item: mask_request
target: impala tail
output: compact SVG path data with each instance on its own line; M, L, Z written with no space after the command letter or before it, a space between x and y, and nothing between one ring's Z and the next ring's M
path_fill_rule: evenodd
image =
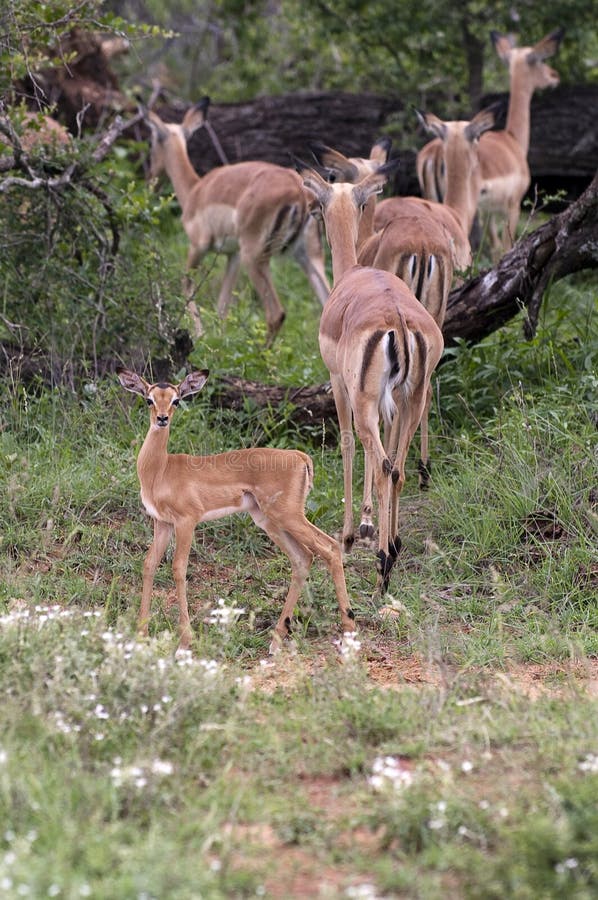
M303 227L305 219L305 209L298 203L292 203L280 207L269 235L265 243L265 252L269 255L279 253L285 250L296 241Z

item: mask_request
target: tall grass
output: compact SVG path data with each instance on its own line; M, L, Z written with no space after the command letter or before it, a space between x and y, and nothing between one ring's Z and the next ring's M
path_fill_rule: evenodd
M433 480L426 496L417 491L416 454L410 456L401 514L404 545L385 604L374 595L374 549L357 546L344 567L359 629L357 658L339 653L337 604L327 571L315 569L298 607L292 644L275 660L267 658L268 637L290 577L286 559L242 516L197 528L188 585L195 638L193 658L175 661L176 614L169 562L158 572L149 641L134 639L143 555L151 539L151 526L140 507L134 459L147 427L147 410L109 378L91 379L76 392L5 380L0 397L0 553L0 676L4 690L0 723L0 891L9 897L246 897L253 896L590 898L598 887L598 720L595 695L584 688L595 669L598 582L597 393L598 322L594 281L581 277L552 288L536 340L524 342L517 321L475 347L457 346L438 370L433 418ZM208 334L193 351L193 365L276 383L321 383L327 379L317 349L318 306L292 262L280 261L274 271L288 316L279 341L265 353L263 315L245 285L226 325L209 310L217 273L209 272L200 294ZM176 415L170 450L207 453L256 443L306 448L317 470L307 515L332 534L342 521L342 468L334 424L302 430L289 426L278 410L232 412L214 406L209 389Z

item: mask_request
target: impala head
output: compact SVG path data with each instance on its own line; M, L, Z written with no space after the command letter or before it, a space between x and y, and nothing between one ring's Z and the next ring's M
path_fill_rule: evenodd
M150 422L152 428L168 428L171 422L174 411L179 406L180 400L197 393L203 388L209 374L208 370L195 371L191 373L178 385L162 382L150 384L137 374L122 368L118 368L117 373L120 383L125 389L142 397L150 408Z
M205 97L187 111L181 123L165 123L153 110L146 110L145 119L151 131L150 179L156 178L166 169L167 161L167 155L173 143L177 143L182 150L186 149L186 143L195 131L203 125L207 117L207 110L210 102L208 97Z
M382 191L388 178L396 169L396 161L381 166L356 184L344 182L329 183L315 170L308 168L300 168L300 174L307 189L316 200L312 203L312 211L321 213L325 223L328 237L331 219L342 219L346 223L350 223L356 242L359 221L369 198Z
M369 158L346 157L340 152L320 143L311 143L310 148L320 164L325 167L333 177L331 180L355 183L376 172L388 162L392 141L389 137L382 137L375 142L371 149Z
M456 177L464 178L469 196L466 205L470 228L475 213L482 182L482 178L478 155L478 145L480 136L495 125L495 115L492 107L481 111L469 121L444 121L432 114L416 111L419 121L429 133L441 139L443 143L443 164L447 179L445 202L449 205L454 205L453 198L456 186Z
M495 49L498 55L509 67L512 81L519 79L532 90L557 86L560 81L559 74L544 62L545 59L555 54L564 35L564 28L559 28L546 36L534 46L522 47L516 47L516 39L514 35L503 35L496 31L491 31L490 36Z

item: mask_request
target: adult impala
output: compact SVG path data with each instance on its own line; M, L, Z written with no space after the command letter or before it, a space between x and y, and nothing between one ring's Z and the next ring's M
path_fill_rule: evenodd
M358 226L357 249L357 260L359 264L392 272L403 280L442 329L454 268L454 242L450 229L429 208L418 203L411 204L407 198L397 198L396 211L379 231L375 230L376 195L372 194L365 206ZM337 181L356 183L386 165L391 146L389 140L381 139L373 145L368 158L346 157L338 151L322 144L313 145L312 149L318 160ZM429 486L430 466L428 444L428 425L431 390L429 390L420 428L421 444L419 467L419 483L422 488ZM364 483L364 507L371 506L371 484Z
M162 382L151 384L134 372L122 368L117 370L121 386L144 399L149 407L150 425L137 459L142 503L154 522L154 538L144 562L142 595L138 624L141 635L147 635L154 575L173 534L176 542L173 564L179 610L180 650L188 649L192 639L186 592L186 574L194 529L198 523L241 512L249 513L253 520L289 558L292 570L291 584L272 638L271 652L275 651L290 631L291 618L314 557L320 557L333 577L344 632L355 631L354 615L348 600L340 549L337 542L307 520L304 510L306 498L313 482L313 467L310 458L300 451L262 448L245 449L208 456L169 454L167 448L172 417L180 401L200 392L209 374L204 370L191 373L178 385Z
M495 260L511 247L515 238L522 200L529 187L531 178L527 159L530 140L530 113L532 96L535 90L559 85L559 74L543 61L556 53L564 34L564 29L558 28L533 46L517 47L515 36L492 31L491 40L498 55L509 66L510 80L510 95L505 129L486 133L480 140L479 155L482 182L478 208L487 219L492 255ZM430 199L441 200L445 189L445 174L442 161L442 145L437 139L425 145L417 155L417 168L422 194Z
M306 187L321 209L332 256L333 287L321 316L319 340L322 357L329 370L341 435L341 451L343 460L345 505L343 531L343 546L348 550L354 541L352 506L352 469L354 453L353 424L364 448L366 486L373 479L379 504L378 569L378 587L385 592L401 543L398 531L399 496L405 480L405 457L423 413L431 375L441 356L443 345L441 330L404 282L388 271L357 265L356 244L359 218L370 197L381 190L388 176L384 167L356 184L326 182L316 171L304 167L301 173ZM380 417L392 428L394 452L389 456L380 438ZM372 509L363 506L360 530L368 533L372 526Z
M274 286L270 269L270 258L303 240L296 254L322 304L327 300L329 287L325 273L322 249L310 220L300 178L294 170L266 162L248 161L218 167L201 178L192 166L187 151L187 141L196 130L204 124L209 98L204 99L187 111L181 124L163 122L155 112L147 111L147 121L152 134L150 176L155 177L165 170L171 181L182 212L182 222L190 243L186 266L185 291L197 336L203 332L200 316L192 297L193 288L189 273L210 250L227 254L228 260L218 299L218 313L226 317L241 265L246 272L264 306L268 340L272 341L281 327L285 314Z
M444 121L432 114L417 111L417 115L424 128L438 137L445 175L445 195L443 203L415 197L391 197L379 203L376 209L374 223L376 229L380 229L400 212L430 215L450 232L453 240L453 259L455 272L460 272L468 268L473 260L469 236L474 219L483 183L479 158L479 147L482 137L494 126L495 118L494 108L490 107L479 112L470 120Z

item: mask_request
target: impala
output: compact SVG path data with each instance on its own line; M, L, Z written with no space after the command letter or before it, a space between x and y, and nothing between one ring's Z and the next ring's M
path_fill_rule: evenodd
M154 538L144 562L142 596L138 622L139 633L147 635L154 574L174 533L173 571L178 599L180 633L179 650L188 650L192 639L186 592L186 574L195 525L235 513L247 512L253 520L289 558L292 571L291 584L272 638L271 652L277 650L290 631L292 614L314 558L319 556L333 577L344 632L355 631L354 615L349 605L340 549L336 541L307 520L304 510L306 498L313 482L313 467L310 457L299 451L261 448L245 449L208 456L168 453L167 447L173 415L181 400L198 393L208 377L207 370L192 372L178 385L162 382L151 384L134 372L120 368L117 372L121 385L127 390L142 397L149 407L150 425L137 459L142 503L154 522Z
M487 217L492 254L495 261L511 247L515 238L522 200L529 187L531 178L527 159L530 140L530 108L534 90L558 85L560 80L557 72L543 61L556 53L564 34L564 29L558 28L533 46L517 48L514 36L491 31L491 40L500 58L509 65L510 79L510 93L505 130L489 131L480 140L479 157L482 180L479 202L480 211ZM442 161L442 144L435 140L425 145L417 156L417 170L422 192L428 199L443 200L445 177Z
M387 178L387 169L383 167L355 185L344 183L329 184L315 170L303 169L301 173L307 189L320 206L332 255L333 287L321 316L319 340L322 357L329 370L340 429L344 477L345 509L342 535L344 547L348 551L354 540L352 506L352 468L354 453L353 425L365 449L365 485L374 481L379 507L378 552L378 587L383 593L388 587L391 571L401 546L398 530L399 496L405 480L405 457L423 413L432 373L441 356L443 341L440 329L403 281L392 273L358 264L356 249L359 218L370 197L381 190ZM380 416L388 428L392 425L392 459L384 448L380 435ZM372 509L365 504L362 508L360 532L368 534L372 529Z
M147 110L146 117L152 134L150 168L150 177L155 177L165 170L170 179L182 212L182 223L190 243L186 265L185 292L197 335L203 334L200 316L192 297L193 287L189 273L210 250L226 254L228 259L218 299L218 313L225 316L242 265L264 306L267 328L268 343L272 341L281 327L285 314L273 283L270 268L270 258L300 242L296 254L322 304L327 300L329 286L325 274L323 253L314 223L309 221L308 209L300 178L294 170L266 162L248 161L218 167L201 178L192 166L187 150L187 140L205 121L209 99L205 98L186 112L181 124L163 122L155 112Z
M453 240L453 257L454 269L458 272L465 270L471 265L472 257L469 235L476 213L479 195L483 185L479 157L480 138L494 126L494 109L490 107L479 112L469 121L443 121L433 114L417 112L418 117L424 128L439 138L446 180L446 190L444 203L413 197L391 197L378 204L375 215L375 228L380 229L399 212L430 214L450 232Z
M396 198L406 202L397 204L396 214L378 231L374 230L376 196L374 193L367 202L359 222L357 244L357 260L359 264L389 271L401 278L442 329L454 268L454 245L451 233L432 211L420 204L410 204L408 198ZM334 175L334 180L355 183L386 165L391 142L383 140L374 143L369 158L347 158L338 151L320 144L312 148L321 164ZM419 483L422 488L429 486L430 464L428 448L428 425L431 391L429 389L420 428L421 446L419 469ZM364 483L364 506L371 506L371 484ZM385 445L388 452L390 437L386 436Z

